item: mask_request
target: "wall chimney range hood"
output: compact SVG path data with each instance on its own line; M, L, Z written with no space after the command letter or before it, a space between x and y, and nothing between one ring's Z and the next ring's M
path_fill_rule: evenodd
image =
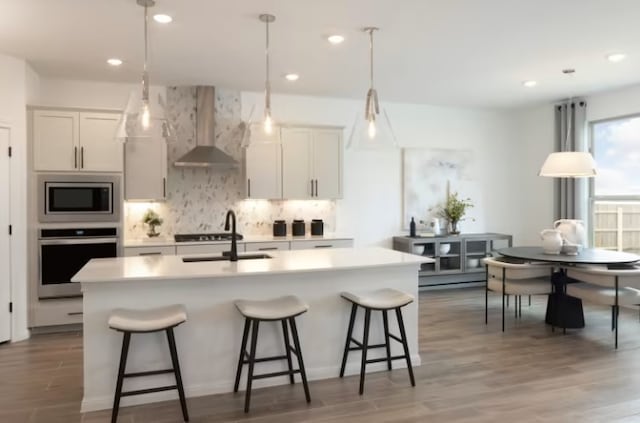
M215 146L215 88L211 86L197 86L196 91L196 146L191 150L174 162L174 166L179 167L205 167L219 169L233 169L238 167L237 161L220 149Z

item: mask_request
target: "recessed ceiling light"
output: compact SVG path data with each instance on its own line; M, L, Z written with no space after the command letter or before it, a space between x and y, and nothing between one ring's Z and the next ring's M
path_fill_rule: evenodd
M296 81L299 79L299 75L295 73L288 73L290 74L286 74L285 77L288 81Z
M173 18L171 16L164 14L155 14L153 17L154 20L159 23L166 24L172 22Z
M332 35L327 38L327 39L331 44L336 45L341 43L345 40L344 36L336 34L337 35Z
M111 58L107 60L107 63L112 66L118 66L122 65L123 61L121 59L115 58Z
M607 60L608 60L615 63L619 62L625 59L626 57L626 55L622 53L613 53L615 54L611 54L607 55Z
M533 80L526 80L528 81L524 81L522 84L524 87L529 88L535 87L537 85L537 81Z

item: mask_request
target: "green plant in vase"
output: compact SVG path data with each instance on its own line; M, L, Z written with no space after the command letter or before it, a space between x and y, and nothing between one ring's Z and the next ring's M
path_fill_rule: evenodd
M163 220L153 209L148 209L144 215L142 220L148 227L147 235L150 237L156 237L160 235L160 233L156 231L156 227L162 225Z
M473 207L470 198L460 199L457 192L448 195L446 203L436 214L440 217L446 219L450 226L449 232L454 235L461 233L458 229L458 223L463 220L466 213L469 208Z

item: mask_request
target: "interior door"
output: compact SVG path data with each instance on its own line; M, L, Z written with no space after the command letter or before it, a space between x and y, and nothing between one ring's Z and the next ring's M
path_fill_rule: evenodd
M82 112L80 115L80 148L79 169L89 171L112 171L117 172L123 170L123 143L115 138L120 116L115 113L90 113Z
M283 128L281 136L282 144L282 159L283 199L306 199L311 198L312 189L311 164L312 131L308 129L303 129Z
M11 337L11 315L9 311L9 304L11 300L11 270L10 263L11 259L10 238L8 231L10 219L10 168L9 157L7 153L10 143L10 131L6 128L0 128L0 205L0 244L0 342L8 341Z
M262 199L282 199L281 154L281 145L278 143L254 143L245 150L246 158L246 190L247 198Z
M337 199L342 197L342 177L341 173L342 167L341 163L342 155L342 130L332 130L318 130L314 131L313 155L313 170L316 191L315 196L320 199Z

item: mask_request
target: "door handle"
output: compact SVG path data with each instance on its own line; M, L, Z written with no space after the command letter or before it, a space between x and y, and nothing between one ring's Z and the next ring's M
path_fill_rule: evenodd
M247 180L247 197L251 197L251 181L249 177Z
M76 147L74 147L74 168L78 168L78 148Z
M167 198L166 197L166 177L163 177L163 197Z
M147 256L162 255L162 253L160 252L144 252L137 254L140 256Z
M267 251L278 250L278 248L276 247L262 247L257 249L260 251Z
M80 166L83 170L84 166L84 147L81 147L80 151L80 155L81 159L80 162Z
M318 197L318 181L316 178L315 183L315 197Z
M67 315L70 316L74 316L83 315L83 312L68 312Z
M310 189L311 195L309 196L313 197L314 195L314 182L312 178L310 181Z
M330 245L317 245L313 248L331 248L334 246Z

